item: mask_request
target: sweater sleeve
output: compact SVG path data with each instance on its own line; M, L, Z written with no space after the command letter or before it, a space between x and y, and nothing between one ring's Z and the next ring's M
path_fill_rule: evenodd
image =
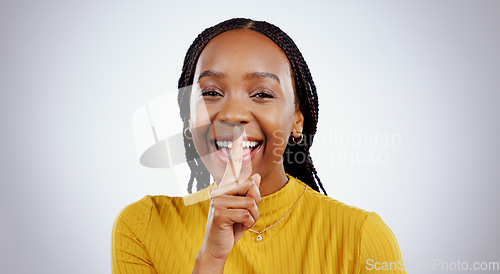
M405 274L406 270L396 238L389 228L376 213L370 213L367 217L362 227L361 234L360 264L358 273L363 274L388 273L395 274Z
M112 273L157 273L154 267L143 240L147 232L151 216L151 211L152 207L147 205L147 197L128 206L120 212L113 225L112 238Z

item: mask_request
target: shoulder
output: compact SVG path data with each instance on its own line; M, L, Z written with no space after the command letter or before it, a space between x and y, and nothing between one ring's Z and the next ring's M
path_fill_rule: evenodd
M374 259L378 257L386 259L391 258L395 261L399 260L401 257L400 249L395 236L391 230L383 221L377 213L371 213L366 219L362 228L361 243L361 248L364 255L369 254L371 259Z
M152 219L162 216L166 217L174 215L182 210L184 206L183 199L180 197L156 196L149 196L149 195L123 208L116 218L115 223L115 227L120 224L127 226L129 229L133 229L137 234L145 234L150 226Z
M304 200L305 200L310 211L314 211L314 215L323 217L340 224L355 226L351 228L361 228L370 215L374 213L344 203L318 192L311 188L309 186L304 196ZM302 181L298 180L299 183L305 185Z
M337 239L337 243L345 248L344 252L357 254L359 268L363 270L371 268L370 263L381 262L385 262L392 263L392 269L396 269L399 271L404 268L402 261L401 253L396 238L390 228L388 227L377 213L368 211L352 206L346 204L308 188L303 198L307 201L307 207L312 218L312 222L317 223L321 228L331 235L331 241ZM406 273L403 271L396 273ZM302 181L298 182L305 185Z
M151 223L158 219L165 220L170 220L183 217L184 215L197 213L199 214L203 214L208 204L208 200L201 200L201 202L186 204L186 197L172 197L160 195L156 196L151 196L149 195L125 207L118 215L114 223L121 222L126 223L129 227L133 227L142 230L147 230L147 229Z
M158 196L151 196L149 195L127 206L119 213L118 218L133 219L140 217L150 216L152 212L161 210L169 206L173 206L177 207L182 204L182 198L178 197Z
M364 210L357 207L346 204L330 197L324 195L310 188L308 188L304 197L307 202L309 207L314 211L316 216L322 216L345 227L345 225L356 231L360 238L362 237L365 239L377 237L378 238L384 238L390 241L395 241L395 238L392 232L389 228L383 221L377 213Z
M324 195L309 187L308 188L303 198L308 206L306 207L315 218L325 222L330 222L334 224L338 230L342 226L342 230L349 229L353 231L359 238L363 237L364 240L376 238L383 239L389 242L394 242L395 238L392 232L389 228L383 221L377 213L368 211L357 207L346 204L330 197ZM296 179L298 183L305 187L305 183L297 179Z
M202 202L197 205L185 206L182 197L155 196L147 196L123 208L116 218L113 226L112 235L112 262L113 270L119 272L144 273L149 272L158 260L164 258L165 248L169 246L176 250L180 249L186 237L182 238L183 232L190 228L188 223L201 218L203 211ZM194 235L199 238L203 238L196 233L187 233L191 236Z
M374 270L393 271L390 273L406 273L406 267L396 238L391 230L375 212L369 215L364 224L360 241L359 264L360 273L370 273Z
M191 196L181 197L173 197L160 195L156 196L151 196L149 195L127 206L119 213L118 217L128 219L136 219L138 218L143 219L148 216L159 213L167 213L178 212L184 210L188 210L197 207L194 205L203 206L203 200L200 200L197 204L192 203L186 204L186 197Z

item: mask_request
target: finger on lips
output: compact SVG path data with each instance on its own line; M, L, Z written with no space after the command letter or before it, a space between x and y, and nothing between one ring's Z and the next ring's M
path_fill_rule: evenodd
M240 175L242 166L243 150L243 138L244 134L239 126L235 126L233 132L233 138L229 158L225 170L223 177L218 187L226 185L238 180Z
M231 222L243 224L247 228L252 228L259 216L258 205L261 200L259 188L261 178L259 174L255 174L244 180L239 180L242 166L243 148L243 140L244 132L236 125L233 131L233 140L229 158L226 167L224 175L219 186L211 191L210 196L215 213L214 218L220 218L224 216L228 217Z

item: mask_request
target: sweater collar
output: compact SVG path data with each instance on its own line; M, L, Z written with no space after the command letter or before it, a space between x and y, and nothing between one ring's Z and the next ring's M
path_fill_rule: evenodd
M304 191L306 185L297 179L287 174L288 181L284 187L277 191L269 195L262 197L261 202L259 205L259 218L254 228L252 229L259 231L268 227L279 221L290 209L299 198Z

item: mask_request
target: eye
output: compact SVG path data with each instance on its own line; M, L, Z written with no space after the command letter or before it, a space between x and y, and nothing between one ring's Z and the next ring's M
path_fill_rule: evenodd
M262 100L266 100L270 99L275 98L275 96L273 92L265 90L256 90L251 97L256 98Z
M204 98L209 99L215 98L219 96L223 96L218 91L214 90L203 90L201 93L201 94Z
M261 98L274 98L274 96L270 94L264 92L260 92L256 94L255 93L254 97Z

